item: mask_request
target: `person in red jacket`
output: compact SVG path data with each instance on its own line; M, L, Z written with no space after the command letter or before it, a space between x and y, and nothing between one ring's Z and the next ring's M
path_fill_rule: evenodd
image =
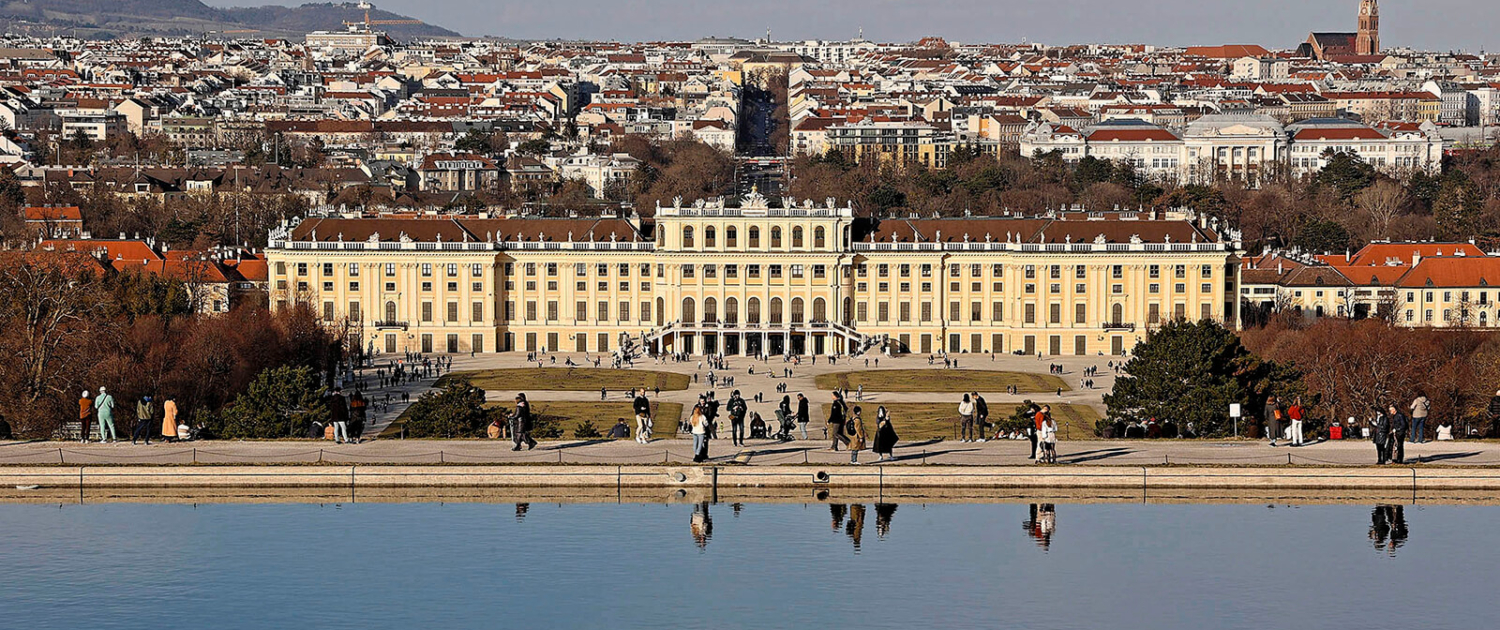
M1287 415L1290 420L1291 432L1291 446L1299 446L1303 445L1303 425L1304 409L1301 403L1300 397L1297 397L1287 411Z

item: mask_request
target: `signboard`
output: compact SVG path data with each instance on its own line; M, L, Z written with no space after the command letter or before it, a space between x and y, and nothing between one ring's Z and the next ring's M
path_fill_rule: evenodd
M1242 417L1241 403L1231 403L1229 407L1229 415L1233 418L1237 418Z

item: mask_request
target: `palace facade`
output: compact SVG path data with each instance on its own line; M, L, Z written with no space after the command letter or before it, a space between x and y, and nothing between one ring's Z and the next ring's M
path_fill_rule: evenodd
M850 205L785 202L777 209L753 193L735 208L719 200L658 208L654 217L546 218L512 216L438 215L312 217L276 231L268 250L271 302L276 308L307 301L331 324L343 323L375 352L496 352L513 351L614 352L626 344L658 352L749 354L847 354L867 351L1123 355L1152 327L1174 317L1238 322L1238 236L1188 212L1055 212L1038 216L873 219L858 216Z

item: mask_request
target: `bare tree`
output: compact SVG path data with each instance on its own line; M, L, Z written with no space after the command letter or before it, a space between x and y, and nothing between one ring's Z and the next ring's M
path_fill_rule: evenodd
M1358 194L1355 200L1358 207L1362 209L1378 227L1380 236L1387 237L1391 221L1407 203L1407 194L1404 187L1394 182L1382 180Z

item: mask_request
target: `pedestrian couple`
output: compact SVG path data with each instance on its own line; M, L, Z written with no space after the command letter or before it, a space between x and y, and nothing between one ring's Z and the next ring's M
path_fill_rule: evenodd
M1267 436L1270 441L1270 446L1277 446L1278 439L1284 435L1289 434L1289 445L1294 446L1304 446L1304 434L1303 425L1305 410L1300 397L1295 398L1290 406L1283 406L1281 399L1273 395L1268 398L1264 411Z
M1028 432L1032 448L1032 452L1029 458L1039 463L1056 463L1056 441L1057 425L1051 413L1050 405L1042 405L1040 408L1033 406L1032 424Z
M1409 426L1408 418L1398 410L1395 404L1387 405L1386 412L1377 413L1374 419L1372 429L1372 440L1377 450L1377 466L1389 463L1404 464L1404 444Z
M653 433L653 421L650 403L646 396L646 390L644 388L631 391L633 400L632 405L636 421L636 442L643 444L648 444Z
M985 429L987 425L988 411L987 403L978 392L965 393L958 406L961 428L960 442L985 442Z

